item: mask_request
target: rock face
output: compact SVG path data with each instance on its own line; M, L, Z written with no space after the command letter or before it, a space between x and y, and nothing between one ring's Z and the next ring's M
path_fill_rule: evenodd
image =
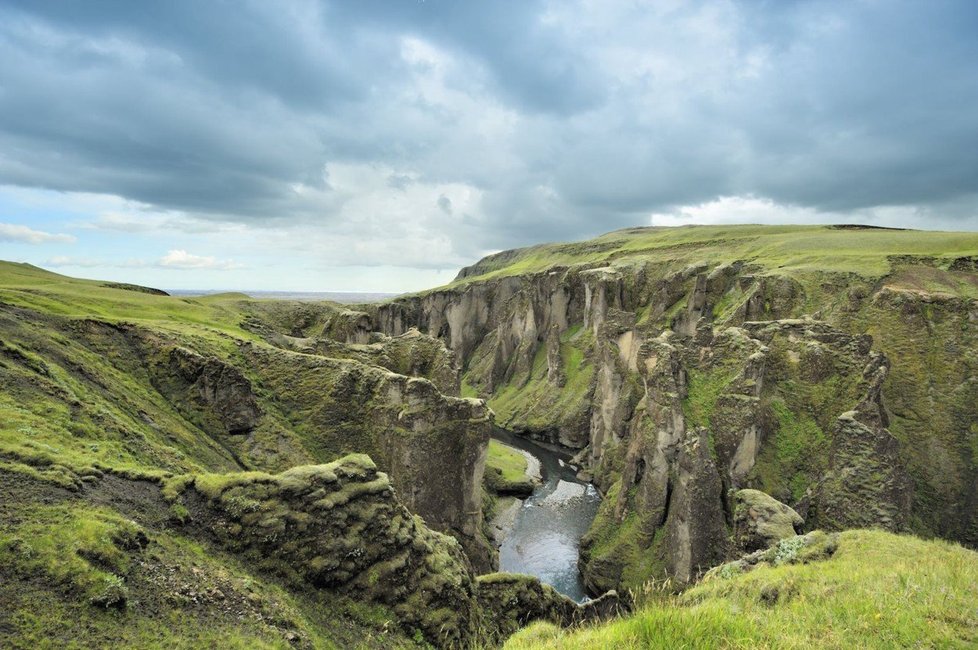
M561 341L561 334L567 335L569 323L583 319L583 286L567 286L567 278L560 272L538 277L539 285L518 277L500 279L496 282L474 284L458 291L434 292L413 299L398 299L389 303L369 307L373 328L387 335L398 336L414 328L444 341L469 368L478 368L469 375L470 383L486 395L509 383L525 383L528 374L542 366L557 386L563 384L569 397L558 404L547 402L549 411L545 416L528 420L513 417L511 413L496 408L501 424L517 427L538 438L580 448L587 444L588 400L580 393L589 391L589 377L581 378L581 363L569 365L567 341ZM551 352L548 365L537 366L536 354L540 341L549 336Z
M478 601L486 617L489 634L487 641L504 639L534 620L545 620L561 626L568 626L603 621L626 614L632 609L629 599L611 591L584 604L579 604L560 594L551 587L530 576L515 574L498 573L481 576L477 579Z
M242 352L249 366L271 391L271 403L316 444L339 453L367 453L390 475L402 501L435 529L457 535L477 568L487 572L495 564L492 548L482 534L481 488L492 416L482 400L446 397L427 379L413 378L348 361L248 346Z
M476 599L476 588L460 545L453 538L430 531L399 502L387 476L379 472L368 457L356 454L327 465L297 467L278 475L254 473L199 476L184 485L179 499L189 508L195 525L209 528L221 544L245 559L285 577L349 595L357 600L384 604L392 609L403 627L420 629L427 639L441 647L462 647L474 641L482 617Z
M794 536L799 528L804 524L804 520L793 509L758 490L743 489L736 492L734 496L734 542L739 550L750 552L768 548L782 539Z
M171 374L172 384L184 383L188 403L194 408L217 420L228 434L246 434L255 428L262 413L249 381L237 368L215 357L205 357L183 347L171 347L167 355L166 370ZM181 390L175 385L174 391Z
M680 268L652 261L613 265L554 266L543 272L481 279L521 253L489 259L459 274L467 283L366 308L373 329L395 336L414 328L444 341L458 356L467 383L488 399L501 425L526 435L584 450L577 458L607 499L582 547L583 573L594 590L637 584L656 574L691 580L736 549L734 491L750 487L795 507L806 529L875 526L901 531L928 522L919 530L969 540L978 523L974 459L957 456L970 437L965 394L976 396L978 361L967 356L978 309L971 301L948 304L900 295L856 276L771 274L745 261L722 264L697 263ZM922 395L909 378L922 353L907 343L917 335L901 324L883 330L873 319L889 323L909 315L930 323L943 319L941 334L958 344L964 359L948 358L949 350L933 350L931 358L945 358L958 379L947 377L945 392ZM927 399L943 400L943 413L962 413L949 422L924 415ZM934 512L936 502L961 513L965 521ZM923 438L947 455L929 458L922 452ZM940 465L951 467L952 487L938 475ZM901 404L895 420L889 405Z
M492 574L475 578L465 553L455 538L432 531L402 505L387 476L366 455L351 455L329 464L297 467L276 475L255 472L224 474L183 475L169 480L163 494L189 512L187 525L206 532L220 545L245 561L297 585L304 584L348 596L356 601L388 606L406 632L416 630L437 647L459 648L503 640L526 623L540 619L566 626L610 618L629 611L629 603L612 592L581 606L527 575Z
M460 370L455 353L440 340L411 329L399 336L389 337L375 332L369 334L369 342L362 344L322 337L293 337L255 327L271 344L284 349L334 359L351 359L367 365L378 366L403 375L428 379L445 395L459 396L460 389Z

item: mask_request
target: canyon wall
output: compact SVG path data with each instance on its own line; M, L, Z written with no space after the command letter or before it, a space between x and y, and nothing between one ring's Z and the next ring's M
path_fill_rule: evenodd
M978 546L978 445L974 426L978 379L978 302L909 285L907 279L935 269L932 261L906 256L890 259L892 271L882 278L812 270L782 275L749 262L676 264L649 260L553 266L543 271L498 275L505 262L493 258L463 271L453 286L365 308L370 328L394 337L415 328L446 343L460 358L463 392L488 398L500 425L525 435L579 449L578 461L606 497L602 509L582 547L584 574L593 591L639 583L655 575L689 581L736 550L732 537L734 490L756 488L793 507L803 518L802 530L873 526L941 536ZM977 282L965 259L939 271L961 282Z

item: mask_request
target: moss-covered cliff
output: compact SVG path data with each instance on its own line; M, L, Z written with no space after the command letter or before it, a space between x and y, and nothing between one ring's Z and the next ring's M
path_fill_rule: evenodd
M492 256L464 270L450 286L373 307L371 327L393 335L413 327L444 340L460 357L465 388L485 398L507 428L581 449L581 461L607 498L583 549L585 575L594 589L639 585L654 575L689 580L732 553L733 489L757 488L794 507L806 519L802 529L877 526L978 544L978 463L975 422L978 333L978 235L841 227L778 227L740 226L626 230L583 243L539 246Z
M503 634L480 597L475 575L492 571L496 561L482 521L482 485L492 415L482 400L459 397L459 371L454 355L439 340L413 332L394 338L373 334L357 339L363 315L334 305L255 301L236 295L189 299L62 277L23 265L0 263L0 604L0 645L17 648L56 642L66 646L395 647L432 643L441 647L466 647ZM522 621L549 615L547 608L524 602L513 611ZM577 607L552 595L563 616Z

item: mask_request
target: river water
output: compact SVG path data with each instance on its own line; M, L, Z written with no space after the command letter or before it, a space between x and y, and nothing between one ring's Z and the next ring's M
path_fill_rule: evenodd
M580 539L586 533L596 514L601 498L592 485L577 478L575 470L568 463L570 455L554 447L537 443L498 429L492 436L504 444L528 452L540 460L542 483L517 511L499 551L500 571L533 575L578 602L586 599L587 595L579 573L578 564Z

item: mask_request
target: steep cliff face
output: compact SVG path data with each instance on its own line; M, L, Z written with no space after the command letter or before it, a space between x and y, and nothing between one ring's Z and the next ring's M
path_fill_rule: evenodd
M453 534L461 541L476 567L485 573L495 565L494 551L482 535L481 488L491 424L490 413L482 400L445 396L427 379L409 377L358 363L247 345L242 350L242 357L268 393L268 399L292 428L301 434L317 457L338 453L368 453L390 476L403 502L436 529Z
M580 461L607 498L583 547L584 575L596 591L667 574L685 582L725 558L734 524L730 490L756 488L797 509L806 529L872 526L940 535L975 544L976 514L975 349L978 276L965 257L923 258L892 253L919 245L907 236L887 234L885 251L866 250L855 267L850 258L826 258L825 267L797 265L792 253L774 256L762 235L640 248L641 230L607 235L611 243L536 248L493 257L461 273L449 287L370 308L371 327L392 336L414 327L440 338L456 352L464 370L463 389L488 398L500 424L525 434L581 449ZM771 239L788 248L800 246L795 240ZM810 237L840 237L824 228Z

